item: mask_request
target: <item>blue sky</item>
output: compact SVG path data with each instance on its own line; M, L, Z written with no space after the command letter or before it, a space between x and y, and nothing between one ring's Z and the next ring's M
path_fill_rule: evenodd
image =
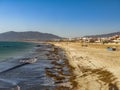
M38 31L46 33L52 33L60 36L67 37L75 37L79 36L95 34L99 34L113 32L120 31L120 0L0 0L0 33L8 31Z

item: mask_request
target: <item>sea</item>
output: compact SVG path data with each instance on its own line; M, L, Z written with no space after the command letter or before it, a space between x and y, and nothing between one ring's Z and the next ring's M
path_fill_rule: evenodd
M60 79L57 80L52 77L50 77L47 73L51 75L59 76L59 74L58 70L63 72L64 74L68 73L69 75L69 71L67 65L64 64L64 60L63 62L60 58L60 60L54 60L57 63L59 63L59 64L52 64L53 60L52 60L46 59L46 57L45 55L49 53L49 50L53 50L53 48L50 48L48 44L39 43L40 47L35 47L39 44L38 43L22 42L12 42L0 41L0 78L0 90L59 90L58 87L59 89L59 82L65 82L69 81L69 76L62 80ZM27 57L30 58L36 57L37 55L37 61L33 63L25 63L19 61L22 60ZM66 89L66 87L61 89L60 90L68 90L70 89ZM15 89L18 88L20 89ZM60 66L58 65L60 64ZM39 51L40 50L42 51Z
M35 45L34 43L26 42L15 42L11 41L13 42L9 41L0 41L0 61L6 60L10 58L14 58L22 56L26 54L32 50Z

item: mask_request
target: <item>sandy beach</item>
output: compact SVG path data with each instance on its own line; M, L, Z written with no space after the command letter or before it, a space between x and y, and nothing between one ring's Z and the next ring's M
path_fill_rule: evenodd
M119 90L120 88L120 53L120 44L104 44L106 45L100 44L88 44L88 46L87 47L83 47L81 43L73 42L55 42L54 45L58 46L63 49L66 53L68 58L68 61L70 65L72 68L74 79L71 81L73 81L72 85L73 83L74 88L70 90ZM117 47L117 50L115 51L110 51L105 48L110 47L108 46L113 46Z
M35 47L34 48L33 52L32 52L28 54L23 57L8 60L0 63L0 86L1 84L0 89L3 88L19 90L71 90L119 90L120 88L120 60L120 45L118 44L94 44L96 43L91 44L87 44L87 46L83 46L81 43L75 42L49 42L51 43L46 42L46 43L37 42ZM110 51L105 48L112 46L110 47L117 47L116 51Z

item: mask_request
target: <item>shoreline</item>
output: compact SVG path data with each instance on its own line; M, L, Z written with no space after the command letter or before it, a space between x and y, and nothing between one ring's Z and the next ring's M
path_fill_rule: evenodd
M10 86L7 86L7 82L5 81L10 81L10 82L15 83L16 87L15 88L19 87L20 88L16 90L32 90L35 88L36 90L40 90L38 89L41 88L41 90L47 89L58 90L59 87L59 90L72 90L69 88L72 88L71 83L69 80L70 78L70 73L68 65L65 60L66 58L62 49L51 44L45 43L39 43L37 42L38 45L32 53L27 55L26 57L32 58L37 57L37 61L33 63L24 65L24 64L25 63L19 61L22 59L24 60L24 58L23 57L15 59L7 60L9 61L0 62L0 69L3 71L0 71L0 78L3 79L4 79L2 83L1 81L1 85L4 84L4 87L9 88L13 85L10 83ZM32 83L30 85L34 84L33 85L32 87L29 87L28 83ZM3 86L0 86L1 89ZM41 71L41 74L37 74L40 73ZM21 64L23 63L23 65ZM5 67L6 66L8 67Z
M42 90L46 89L55 90L86 90L84 89L93 90L113 90L111 89L119 90L120 86L120 79L119 74L117 68L119 68L119 55L120 51L108 51L104 49L102 45L101 48L96 48L100 46L99 45L97 46L93 45L86 47L82 47L81 44L77 43L67 43L43 42L33 42L36 43L36 46L31 54L26 54L28 55L15 60L11 60L7 61L8 68L6 67L5 69L6 64L4 63L0 63L0 67L2 64L3 73L0 73L0 79L6 86L6 80L7 80L16 84L19 89L17 90L32 90L34 89L39 90L40 87L41 89ZM35 62L24 65L19 65L21 64L19 60L23 59L26 57L32 58L37 57L37 61ZM9 67L11 67L10 63L13 63L12 68ZM1 79L5 78L5 81ZM5 72L6 69L10 69L6 71ZM30 88L28 84L30 84ZM117 70L118 72L115 71ZM22 73L24 74L19 74Z

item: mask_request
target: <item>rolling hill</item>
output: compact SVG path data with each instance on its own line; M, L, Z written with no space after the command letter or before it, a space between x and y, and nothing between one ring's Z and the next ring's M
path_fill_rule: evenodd
M32 31L22 32L8 31L10 32L1 33L0 36L0 40L2 41L6 41L6 40L8 41L11 40L9 41L13 40L11 41L18 40L25 40L32 39L43 40L47 40L60 39L61 37L51 34L47 33L36 32Z
M95 35L91 35L85 36L83 37L88 37L97 38L101 37L99 38L106 37L110 37L116 35L120 35L120 30L119 32L115 32L106 34Z

